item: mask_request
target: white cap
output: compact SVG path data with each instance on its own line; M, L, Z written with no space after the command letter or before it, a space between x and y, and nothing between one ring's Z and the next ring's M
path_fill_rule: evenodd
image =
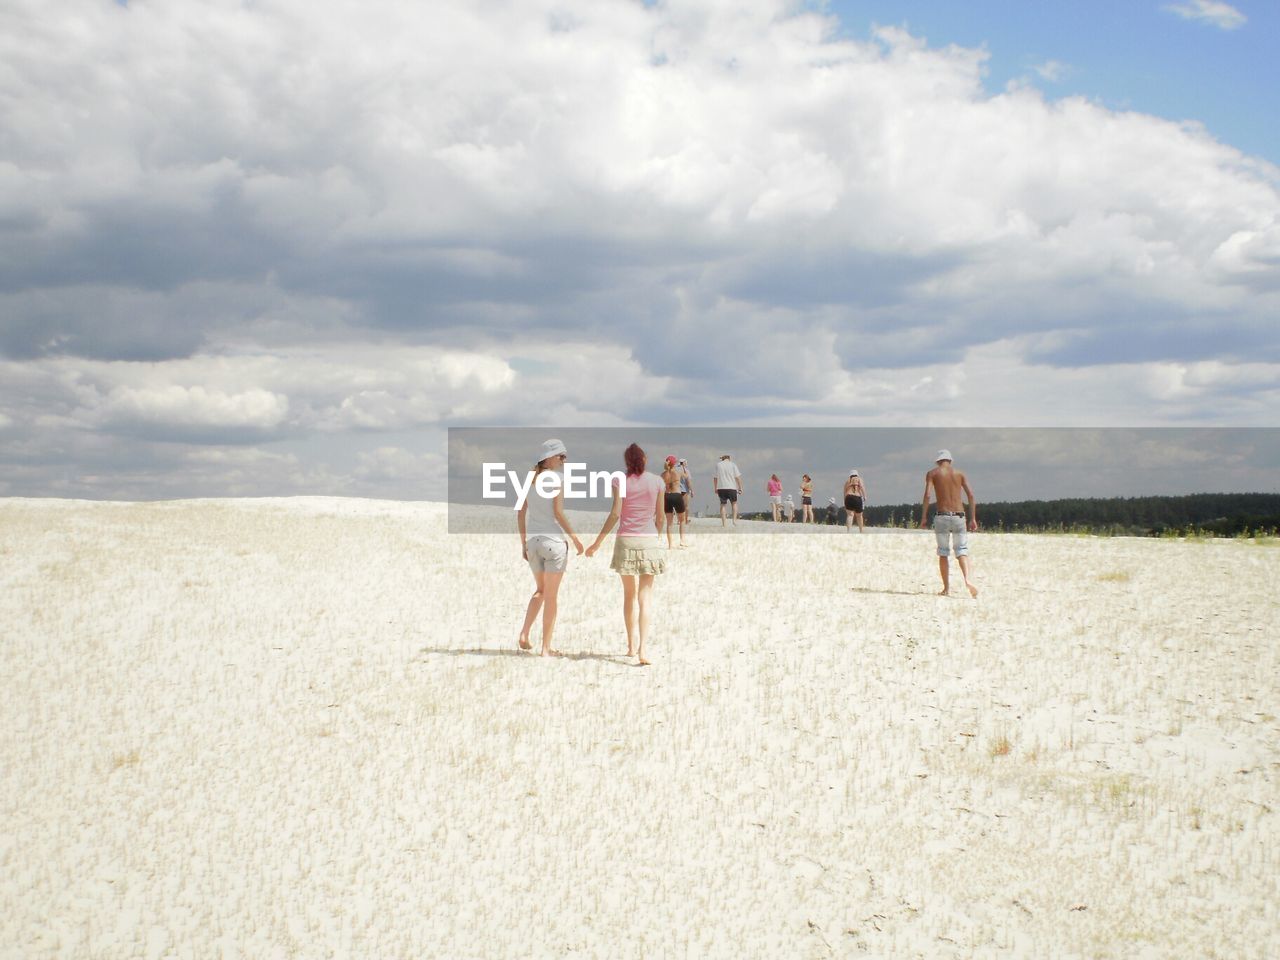
M953 460L950 450L942 449L937 452L934 462L949 461Z
M853 477L855 476L859 476L859 472L855 469L851 469L849 476Z
M561 440L553 438L543 442L540 453L537 458L537 463L554 456L567 453L566 447Z

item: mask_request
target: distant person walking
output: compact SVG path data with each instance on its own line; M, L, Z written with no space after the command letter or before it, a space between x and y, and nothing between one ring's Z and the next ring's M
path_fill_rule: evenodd
M782 484L776 473L771 475L770 479L766 482L766 491L771 504L773 522L779 522L780 509L782 502Z
M569 554L568 537L579 555L583 553L583 545L571 527L563 508L564 495L562 486L551 498L539 494L536 481L538 476L546 472L562 474L568 451L559 439L548 439L542 446L528 495L518 514L518 526L522 547L522 556L528 562L537 587L529 601L518 641L519 649L531 650L529 632L540 610L542 614L542 657L560 656L552 644L558 609L558 592L568 564Z
M686 500L680 489L681 483L680 473L677 467L677 459L673 454L666 458L662 475L664 486L664 509L666 516L666 533L668 549L673 549L673 530L677 525L677 519L685 516ZM680 547L684 548L684 520L679 520Z
M658 476L646 472L646 455L638 445L633 443L623 452L626 470L624 498L615 477L613 484L613 505L604 526L586 552L588 557L593 556L609 532L618 525L610 568L620 575L623 588L623 612L628 644L627 656L638 656L640 666L649 665L644 648L650 627L652 590L655 577L666 570L666 551L661 549L660 533L664 515L664 483Z
M792 495L788 494L785 498L783 508L786 522L790 523L794 522L795 516L795 504Z
M803 521L807 523L815 523L812 494L813 492L813 482L811 477L807 473L802 476L801 483L801 492L803 511Z
M686 539L686 529L690 524L691 511L694 494L691 475L685 459L681 458L678 462L680 477L680 491L684 500L684 508L679 516L680 538L681 547L687 546Z
M838 521L838 505L835 497L829 497L826 509L826 523L829 525L835 525Z
M731 503L733 526L737 525L739 512L738 497L743 490L742 475L738 467L732 460L730 454L723 454L718 462L714 479L715 486L720 502L720 515L722 526L726 526L726 506Z
M863 512L865 507L866 495L865 485L857 470L852 469L844 487L844 502L846 513L846 532L851 532L853 523L856 520L860 533L865 533Z
M941 596L949 594L949 556L953 551L958 561L965 585L971 596L976 598L978 592L971 582L968 567L968 533L977 531L976 499L964 473L954 469L951 453L946 449L937 451L936 466L926 473L920 528L926 528L931 489L936 497L937 509L934 519L934 525L942 584Z

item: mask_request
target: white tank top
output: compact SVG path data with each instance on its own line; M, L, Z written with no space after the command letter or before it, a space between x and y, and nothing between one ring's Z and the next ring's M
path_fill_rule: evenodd
M526 527L526 537L540 536L560 540L567 540L566 535L556 520L554 514L554 498L544 498L537 493L536 482L531 487L527 498Z

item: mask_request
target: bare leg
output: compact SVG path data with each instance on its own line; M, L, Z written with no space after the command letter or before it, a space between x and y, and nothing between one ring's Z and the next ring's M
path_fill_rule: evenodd
M861 513L857 513L857 520L860 533L864 533L864 515Z
M686 508L686 512L679 514L679 538L681 547L686 546L686 529L688 525L688 513Z
M733 525L736 526L738 521L739 511L738 503L736 500L733 502L732 513Z
M940 595L949 595L949 563L948 558L944 556L939 556L939 568L943 586Z
M726 526L726 503L722 501L720 507L720 515L722 522L722 527Z
M966 556L959 556L958 561L964 580L965 585L969 592L972 598L976 598L978 594L977 588L970 582L969 570Z
M846 531L851 533L853 522L853 514L846 510Z
M674 512L667 512L666 529L668 544L668 549L673 549L673 538Z
M541 573L534 574L536 584L536 588L528 603L525 619L519 636L518 645L521 650L531 650L529 635L530 630L543 604L543 590L545 574Z
M627 638L627 657L635 655L636 648L635 644L636 622L635 612L636 600L636 576L620 575L623 587L623 612Z
M560 653L552 648L552 642L558 608L558 592L564 573L544 573L544 592L542 618L543 631L541 657L560 656Z
M644 643L649 632L652 591L654 578L652 574L639 576L638 600L639 604L639 615L638 619L639 633L638 662L640 666L649 665L650 661L645 658L644 651Z

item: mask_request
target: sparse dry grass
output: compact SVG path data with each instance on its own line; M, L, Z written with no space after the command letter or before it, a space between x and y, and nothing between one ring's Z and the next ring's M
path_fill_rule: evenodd
M111 766L112 772L127 766L133 766L139 764L140 760L140 755L137 750L133 750L126 753L113 754L111 761Z

